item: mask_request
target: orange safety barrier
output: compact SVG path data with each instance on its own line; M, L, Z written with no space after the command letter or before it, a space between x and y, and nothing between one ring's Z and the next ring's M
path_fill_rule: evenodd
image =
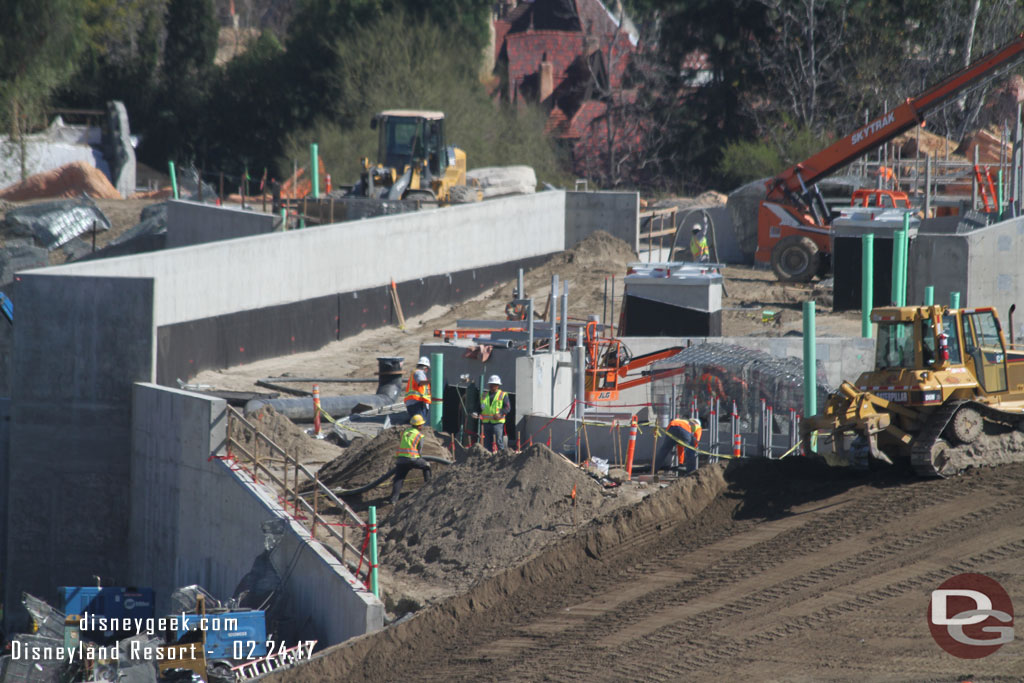
M634 458L637 433L638 430L637 419L635 415L631 418L629 442L628 446L626 466L627 480L631 480L631 475Z

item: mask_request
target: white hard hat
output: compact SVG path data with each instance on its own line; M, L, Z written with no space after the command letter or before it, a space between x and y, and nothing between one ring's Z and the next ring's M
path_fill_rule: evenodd
M502 384L500 377L497 375L493 375L488 378L487 385L495 384L500 385Z
M701 426L701 422L699 418L691 418L691 422L695 427L700 428Z
M417 363L418 366L423 366L430 367L430 359L426 356L422 356L424 357L420 357Z
M702 226L699 224L694 224L692 228L693 233L694 232L698 232L702 230Z

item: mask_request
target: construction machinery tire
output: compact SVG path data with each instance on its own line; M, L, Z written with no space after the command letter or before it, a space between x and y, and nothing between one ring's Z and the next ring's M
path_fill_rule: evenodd
M962 444L968 444L973 442L983 433L984 418L978 410L968 405L962 405L952 417L948 427L949 434Z
M453 204L460 204L473 203L479 201L479 194L477 188L464 185L455 185L450 188L449 193L449 202Z
M417 201L424 205L436 206L438 204L438 200L434 193L428 190L410 190L401 198L405 201Z
M772 269L780 280L786 282L808 282L818 273L822 257L816 244L809 238L798 235L791 235L780 240L772 250L771 259Z

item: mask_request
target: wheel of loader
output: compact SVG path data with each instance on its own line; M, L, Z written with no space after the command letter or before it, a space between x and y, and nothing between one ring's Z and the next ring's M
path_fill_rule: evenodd
M455 185L450 188L449 195L449 201L453 204L460 204L473 203L479 201L479 196L476 188L464 185Z
M425 205L436 205L438 201L435 195L430 190L410 190L403 196L403 200L408 201L418 201Z
M780 240L772 250L771 259L772 268L780 280L788 282L808 282L818 273L822 256L816 244L809 238L798 235L791 235Z
M951 420L949 426L949 433L959 442L965 444L973 443L981 434L983 430L983 418L979 411L969 405L965 405L958 409Z

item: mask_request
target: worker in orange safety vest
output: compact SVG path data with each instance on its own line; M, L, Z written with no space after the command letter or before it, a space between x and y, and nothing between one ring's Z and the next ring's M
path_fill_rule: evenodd
M699 419L695 418L689 420L676 418L671 421L666 431L668 435L659 448L657 456L658 469L667 470L681 469L688 473L697 470L698 462L696 450L699 444L702 434L702 427ZM671 457L674 446L676 458Z
M426 421L431 400L431 391L429 378L430 362L428 357L424 356L419 358L416 366L407 383L404 401L408 416L420 415Z

